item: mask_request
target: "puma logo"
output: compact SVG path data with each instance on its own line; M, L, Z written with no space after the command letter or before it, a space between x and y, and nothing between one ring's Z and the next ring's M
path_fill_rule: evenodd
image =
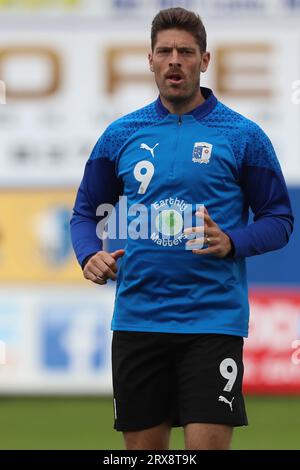
M143 143L140 146L141 149L144 149L150 152L153 158L154 158L154 149L160 144L158 143L152 148L150 148L147 144Z
M231 402L224 397L223 396L219 396L218 401L223 402L229 405L231 410L232 411L233 411L232 407L232 403L234 399L234 396L231 401Z

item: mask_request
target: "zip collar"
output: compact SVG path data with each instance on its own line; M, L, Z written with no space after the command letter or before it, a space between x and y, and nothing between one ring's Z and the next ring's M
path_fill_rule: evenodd
M217 98L216 98L211 89L204 87L200 87L201 92L205 99L204 103L198 106L188 113L183 114L185 115L191 115L198 120L201 119L210 113L214 109L218 102ZM158 113L163 117L168 116L166 115L171 114L167 108L163 104L159 95L156 101L155 100L155 105Z

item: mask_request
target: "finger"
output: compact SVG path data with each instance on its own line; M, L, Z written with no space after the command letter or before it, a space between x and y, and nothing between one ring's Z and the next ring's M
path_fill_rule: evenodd
M100 285L103 285L107 283L107 281L103 279L101 279L97 276L91 272L90 271L86 271L85 273L84 271L84 275L86 279L94 283L96 283Z
M196 213L198 213L204 215L205 213L208 214L208 210L207 210L206 206L202 205L198 207L196 211Z
M184 230L184 234L187 235L189 235L193 233L199 233L203 234L205 229L205 227L203 226L198 227L198 226L196 227L189 227Z
M100 273L100 278L106 279L105 280L109 278L110 279L114 281L118 278L117 277L115 273L105 264L105 266L102 270L101 275Z
M213 227L217 225L213 220L208 214L204 214L204 223L208 225L209 227Z
M124 256L125 252L125 250L124 249L121 249L117 250L115 252L111 253L111 256L116 260L117 260L123 256Z
M104 279L97 276L92 275L94 276L93 277L92 282L97 284L99 285L103 285L107 284L107 280Z
M205 255L214 254L215 252L215 247L209 247L209 248L198 250L200 249L192 250L192 253L199 255Z
M103 252L102 255L102 261L115 273L117 273L117 265L116 260L111 256L112 255L106 252Z
M203 206L203 210L204 214L208 215L209 217L209 213L206 207L207 206Z
M89 266L89 268L92 272L92 273L105 279L109 278L113 280L116 280L116 276L112 269L103 261L104 253L102 253L102 259L96 257L91 260L91 266ZM111 264L110 258L109 256L109 261Z
M194 239L192 239L186 242L186 245L189 246L198 246L198 244L200 249L204 244L205 242L205 238L203 237L198 237Z
M215 228L217 227L209 227L206 223L204 226L198 227L190 227L184 230L184 234L187 236L194 234L196 234L194 236L198 238L200 236L198 235L203 235L205 237L213 237L218 235L219 231L220 230Z
M108 278L109 278L114 281L116 280L116 275L105 262L100 259L95 259L93 258L88 268L90 272L96 276L97 276L106 280Z
M103 285L107 284L107 281L99 279L100 278L96 278L96 280L92 281L94 283L99 285Z
M217 225L213 220L208 213L207 209L205 208L204 207L204 212L200 210L201 211L197 211L195 215L203 220L204 222L205 223L210 226L214 226Z
M200 218L204 224L204 219L205 211L204 213L203 209L198 209L195 213L196 217Z
M205 235L204 237L197 237L194 239L189 240L189 241L185 243L191 246L196 245L202 243L202 247L204 244L209 246L210 247L214 245L218 242L216 238L215 240L213 237Z

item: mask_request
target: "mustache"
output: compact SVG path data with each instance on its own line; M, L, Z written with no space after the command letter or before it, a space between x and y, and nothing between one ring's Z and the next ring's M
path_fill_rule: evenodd
M173 76L179 77L180 78L184 78L184 75L180 69L174 68L172 69L171 69L165 74L165 78L169 78Z

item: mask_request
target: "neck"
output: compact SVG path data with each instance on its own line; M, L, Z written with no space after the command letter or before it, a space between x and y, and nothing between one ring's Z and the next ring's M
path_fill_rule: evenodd
M172 114L176 114L180 115L185 114L191 111L205 102L205 98L203 96L201 92L201 89L199 88L196 94L189 99L182 102L177 103L169 100L160 95L160 98L162 103L168 111Z

